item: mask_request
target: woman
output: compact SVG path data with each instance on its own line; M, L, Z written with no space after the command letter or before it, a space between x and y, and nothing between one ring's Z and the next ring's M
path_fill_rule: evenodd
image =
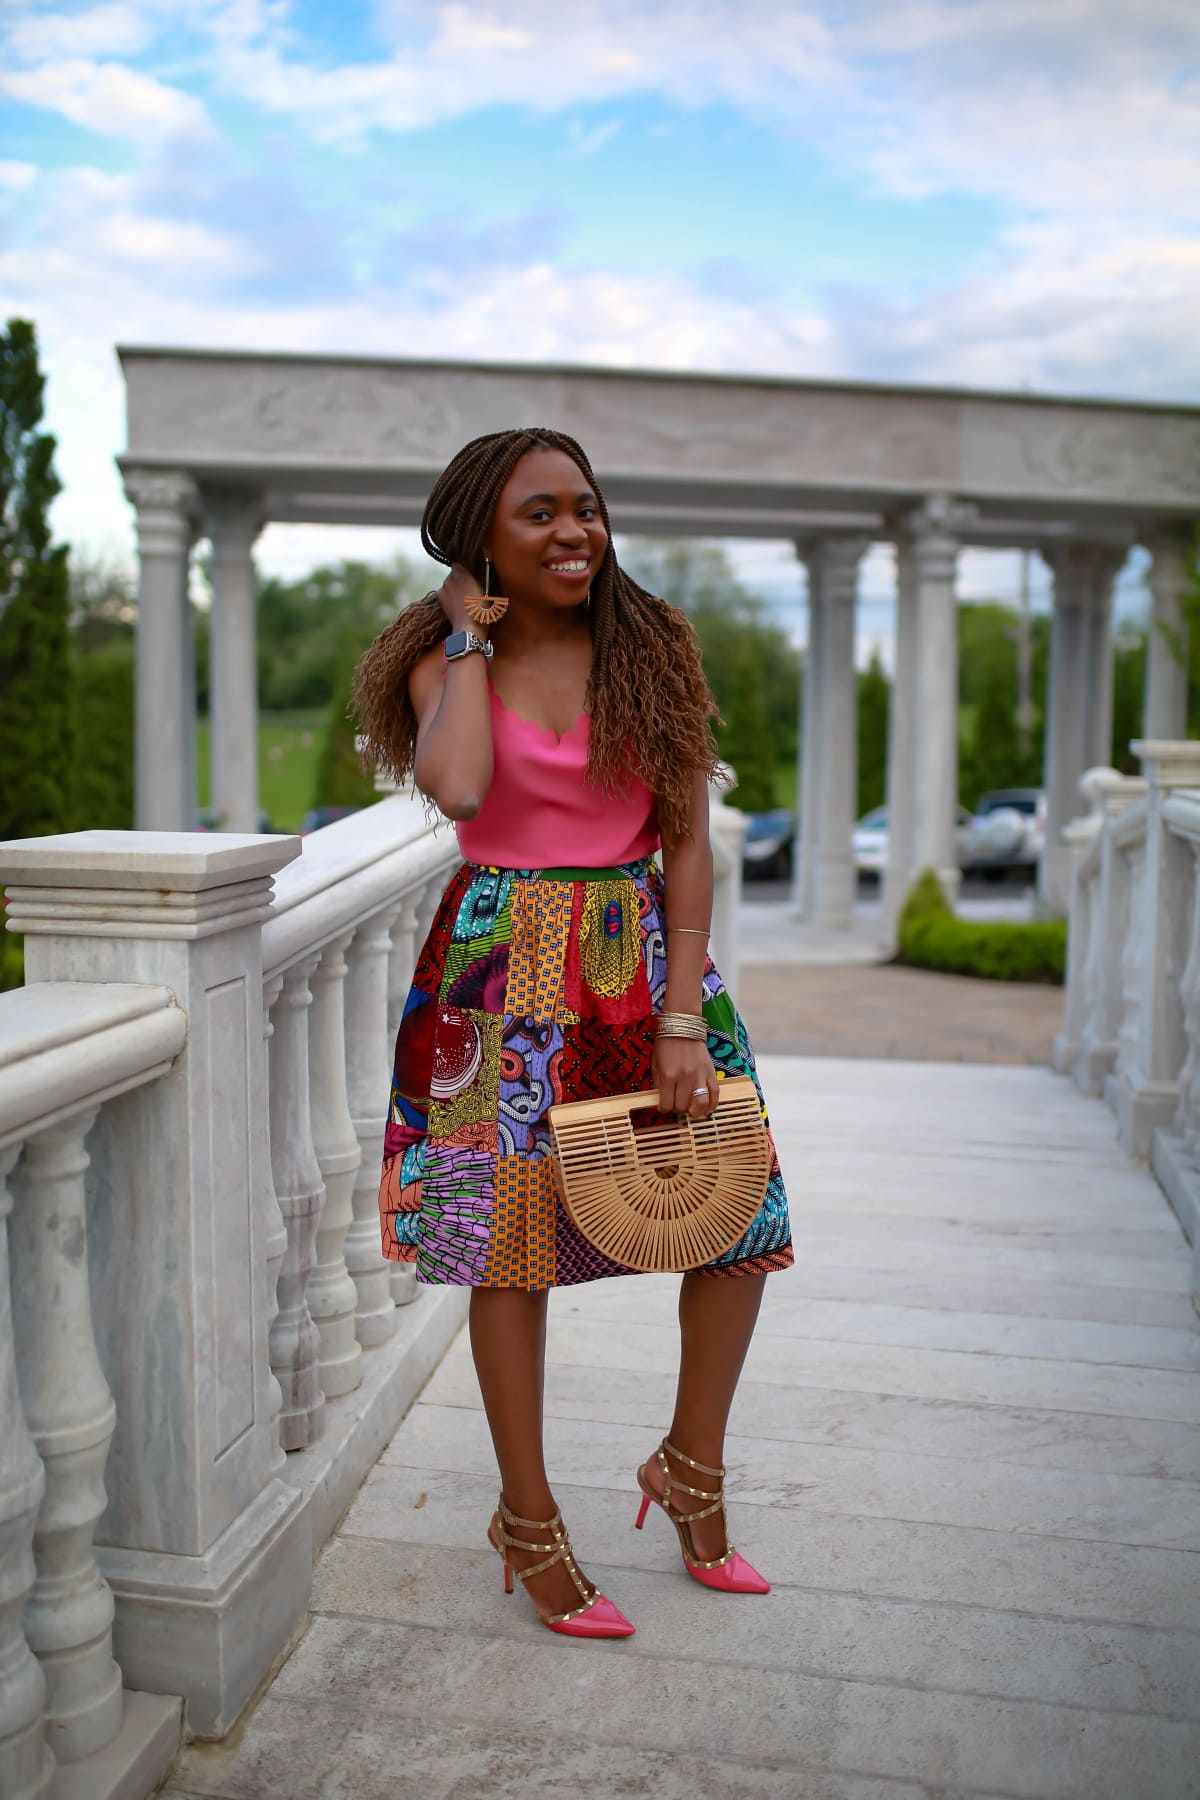
M549 1287L629 1272L605 1258L575 1228L557 1198L546 1113L553 1102L657 1088L661 1109L702 1118L716 1104L718 1073L754 1074L746 1032L706 952L712 897L707 785L716 768L712 702L687 616L639 587L617 566L601 492L578 443L552 430L519 430L475 439L454 458L434 487L421 526L426 550L451 570L440 591L402 612L361 660L354 691L369 756L401 781L408 777L455 823L464 864L451 878L419 957L397 1040L380 1197L384 1255L415 1262L419 1281L471 1285L470 1340L503 1485L487 1537L502 1558L507 1591L516 1572L544 1623L570 1636L629 1636L634 1628L578 1569L548 1480L542 1445L542 1396ZM773 1150L769 1192L745 1237L713 1265L683 1275L679 1308L683 1356L669 1435L637 1472L644 1512L654 1500L675 1524L687 1571L709 1588L765 1594L770 1587L727 1542L721 1468L727 1416L769 1272L792 1264L786 1197Z

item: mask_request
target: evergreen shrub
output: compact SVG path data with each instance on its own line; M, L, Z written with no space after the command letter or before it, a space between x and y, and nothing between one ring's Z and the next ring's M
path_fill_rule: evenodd
M1062 984L1065 976L1067 928L1065 919L1024 923L968 921L956 917L933 870L925 870L911 889L899 918L897 961L912 966L987 979Z

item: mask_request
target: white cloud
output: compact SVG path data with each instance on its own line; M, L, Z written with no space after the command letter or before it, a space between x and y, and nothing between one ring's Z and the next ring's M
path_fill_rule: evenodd
M18 101L50 111L99 134L146 144L173 137L208 137L211 129L204 106L194 96L123 64L70 58L45 62L28 69L11 68L0 72L0 92Z
M23 191L34 185L38 176L38 169L35 164L14 160L0 160L0 188L12 192Z
M124 56L141 52L155 35L155 22L148 7L122 0L70 12L46 9L14 11L7 28L7 51L16 59L32 63L60 57Z

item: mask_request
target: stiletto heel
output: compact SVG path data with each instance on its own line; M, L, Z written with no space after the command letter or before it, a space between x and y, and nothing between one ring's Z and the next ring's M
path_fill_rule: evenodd
M596 1638L614 1638L632 1636L636 1629L619 1609L593 1586L579 1571L558 1510L549 1521L526 1520L512 1513L501 1497L487 1533L488 1541L501 1557L504 1565L505 1591L511 1594L513 1573L524 1583L559 1562L563 1563L581 1597L582 1605L562 1613L537 1616L547 1628L562 1635ZM515 1569L507 1558L510 1548L532 1553L549 1552L542 1559L526 1569ZM549 1534L550 1542L529 1542L511 1535L508 1526L523 1527L536 1532Z
M710 1468L685 1455L664 1439L654 1457L663 1474L663 1491L659 1495L646 1479L645 1464L636 1471L643 1498L636 1524L640 1529L651 1501L660 1506L676 1530L686 1571L698 1583L716 1591L764 1594L770 1592L770 1585L729 1542L724 1499L724 1468ZM697 1558L690 1528L693 1522L718 1513L726 1525L726 1551L721 1557L706 1561ZM672 1476L667 1458L668 1454L691 1469L715 1478L720 1484L715 1490L696 1488L677 1480ZM674 1489L712 1503L689 1512L673 1506L670 1497Z
M635 1528L639 1530L643 1528L644 1522L651 1502L650 1497L647 1493L643 1497L635 1523Z

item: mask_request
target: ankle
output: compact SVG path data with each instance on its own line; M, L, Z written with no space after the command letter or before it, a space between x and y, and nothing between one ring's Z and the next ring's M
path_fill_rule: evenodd
M547 1523L554 1518L558 1510L556 1502L548 1487L541 1488L512 1490L505 1488L500 1491L500 1502L511 1514L534 1523Z
M714 1492L720 1487L723 1479L724 1447L721 1441L691 1437L672 1428L662 1444L671 1472L695 1487L712 1488Z

